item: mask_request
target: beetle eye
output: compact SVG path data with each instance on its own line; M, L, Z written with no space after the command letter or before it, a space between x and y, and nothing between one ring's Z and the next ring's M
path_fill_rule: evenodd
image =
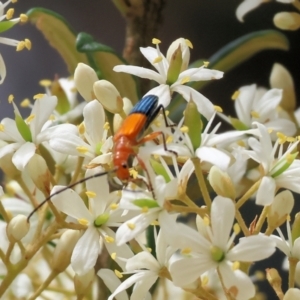
M127 163L122 163L122 167L123 169L127 169Z

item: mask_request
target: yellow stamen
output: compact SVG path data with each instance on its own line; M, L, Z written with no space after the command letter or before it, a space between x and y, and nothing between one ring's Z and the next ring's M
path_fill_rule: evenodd
M33 114L27 117L29 118L26 119L26 123L30 123L35 117L35 115Z
M55 115L50 115L49 119L50 121L54 121L56 119Z
M240 91L238 90L236 91L235 91L233 95L231 97L232 100L236 100L239 96L240 95Z
M182 133L188 133L189 132L189 128L185 125L181 127L180 130Z
M233 230L236 235L238 235L239 234L241 230L239 224L237 223L235 223L233 227Z
M279 140L279 144L284 144L287 140L287 136L280 132L277 132L277 136Z
M30 105L31 104L29 99L27 98L23 100L20 104L21 107L26 108L24 107L29 107Z
M146 251L147 249L150 254L152 252L152 248L148 247L146 247Z
M112 259L115 260L117 255L116 253L112 253L111 256Z
M130 175L135 179L138 177L138 172L132 168L129 170Z
M17 44L16 51L20 51L24 49L25 47L25 42L23 41L21 41Z
M206 276L201 277L201 283L202 287L204 287L208 284L209 280L208 276L204 275Z
M83 218L76 220L80 223L78 224L84 225L85 225L85 226L89 224L88 220L87 220Z
M44 79L39 81L39 85L43 87L47 87L51 86L52 82L52 81L48 79Z
M135 228L135 224L131 223L126 223L126 224L130 230L134 230Z
M257 120L260 116L259 113L255 111L251 111L250 113L253 118L257 118Z
M190 77L188 76L185 77L181 79L181 84L184 84L190 81Z
M103 129L108 130L110 129L109 123L107 122L105 122L103 128Z
M155 226L159 225L159 222L156 220L155 220L150 223L152 224L150 225Z
M13 17L14 11L14 10L15 9L11 8L7 10L6 15L6 19L9 20Z
M173 136L168 136L167 140L166 138L166 143L171 143L173 140Z
M152 43L156 45L161 43L161 41L159 39L155 38L153 38L152 41Z
M85 194L90 198L95 198L96 197L96 193L92 191L86 191Z
M8 102L11 103L12 103L14 99L14 95L10 94L8 98Z
M24 42L25 46L27 50L31 50L32 45L30 40L29 39L25 39Z
M186 39L185 40L186 44L189 48L193 49L193 45L190 40Z
M107 236L105 236L105 239L107 243L114 243L114 241L115 241L113 237Z
M292 163L294 160L294 156L292 154L288 154L286 157L287 162L290 164L292 164Z
M246 146L244 141L242 140L238 140L237 143L239 146L244 147Z
M288 142L292 143L296 141L296 138L294 137L287 137L287 142Z
M113 210L117 209L119 205L116 203L112 203L110 206L111 209Z
M20 22L22 23L26 23L28 20L28 16L25 14L20 14Z
M273 131L273 129L272 128L268 128L267 130L270 135Z
M208 226L209 226L210 222L209 218L205 216L203 219L205 225Z
M5 127L4 126L3 124L0 124L0 132L4 132Z
M223 111L223 110L220 106L214 105L214 108L216 112L222 113Z
M39 93L41 94L37 94L33 96L34 101L35 100L43 98L45 95L46 94Z
M159 56L155 58L152 63L154 64L157 63L161 62L163 60L162 56Z
M291 220L291 216L289 215L287 215L286 220L290 222Z
M143 207L141 210L142 213L147 213L149 210L149 208L147 207Z
M265 273L261 271L256 271L254 274L257 280L262 281L266 279Z
M188 247L186 248L185 248L181 250L181 254L185 255L189 255L191 253L192 249Z
M240 264L239 261L235 261L232 266L232 270L234 271L239 269L240 268Z
M122 273L117 270L114 270L114 272L118 278L122 278L123 277Z
M78 130L81 135L83 135L85 132L85 125L86 124L82 123L78 125Z
M206 68L209 64L209 61L203 61L204 68L205 66Z
M10 2L15 3L19 0L13 0Z
M87 152L88 152L88 151L87 147L82 146L78 146L77 148L76 146L76 149L79 153L84 154Z

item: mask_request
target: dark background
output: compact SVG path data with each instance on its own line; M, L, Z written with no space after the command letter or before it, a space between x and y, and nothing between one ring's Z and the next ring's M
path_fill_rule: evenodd
M292 10L291 6L278 3L265 4L249 14L245 17L245 23L240 23L235 16L235 11L240 1L236 0L168 0L164 12L164 21L160 31L156 37L162 40L161 49L164 53L171 42L179 37L188 38L194 45L191 61L201 58L207 59L223 46L242 35L258 30L275 29L272 20L275 11ZM15 53L15 48L0 44L0 51L6 63L7 71L7 76L4 83L0 87L0 120L5 116L13 117L13 111L7 100L9 94L15 94L15 101L19 102L28 97L32 99L33 95L44 91L38 84L39 80L47 78L52 79L56 74L60 76L69 76L66 66L54 49L49 46L40 32L30 24L18 25L5 35L11 38L20 39L29 38L32 42L32 50ZM125 22L110 0L21 0L14 5L17 15L28 10L32 7L42 7L53 10L63 16L73 27L77 31L83 31L93 35L95 39L114 48L121 54L124 44ZM255 83L268 87L269 75L274 62L280 62L290 71L297 86L300 74L299 62L298 58L300 47L298 39L300 30L295 32L285 32L291 44L291 50L287 52L281 51L265 51L260 53L230 72L225 74L224 78L215 82L203 90L203 94L209 98L214 103L222 106L227 113L231 112L232 106L230 99L234 91L243 85ZM276 299L270 287L262 287L269 295L270 299ZM281 266L282 258L276 257L277 267ZM251 207L245 207L243 213L251 212ZM263 268L270 266L269 262L264 262ZM296 94L300 93L300 87L296 87ZM253 215L247 221L248 225ZM26 112L23 117L30 113Z

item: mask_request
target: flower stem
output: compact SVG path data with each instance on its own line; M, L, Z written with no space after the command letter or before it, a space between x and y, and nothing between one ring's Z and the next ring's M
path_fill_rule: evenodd
M211 204L212 202L208 192L207 186L205 181L201 167L200 159L196 157L195 157L191 159L193 163L195 168L195 172L202 195L205 203L208 209L209 212L210 210Z
M83 157L78 157L76 168L72 178L69 184L70 185L76 182L82 170L82 166L84 159Z
M235 217L238 222L239 225L243 232L245 236L249 236L250 234L250 232L244 221L244 220L239 210L236 210Z
M33 300L37 298L47 287L52 281L52 280L60 273L55 270L51 270L53 271L48 275L47 279L43 282L35 292L28 300Z
M261 182L261 179L259 180L251 186L247 192L237 201L236 205L236 209L238 209L253 195L258 189Z
M294 288L295 282L295 274L297 263L300 261L297 258L291 257L289 259L289 288Z
M21 176L19 176L14 180L16 180L23 190L24 192L27 196L31 202L34 207L38 206L38 203L36 199L32 194L23 180Z
M253 233L254 234L258 234L260 231L264 223L268 213L270 206L265 206L261 214L257 223L256 224L255 229Z

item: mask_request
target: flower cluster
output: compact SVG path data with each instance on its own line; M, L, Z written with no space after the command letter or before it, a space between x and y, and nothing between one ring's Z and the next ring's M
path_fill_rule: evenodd
M256 294L254 268L258 261L271 257L277 248L285 254L289 271L289 288L284 297L278 281L280 277L275 269L267 269L266 277L280 299L294 299L300 292L296 287L299 257L299 215L291 220L290 214L294 206L293 192L300 194L300 161L297 149L300 139L296 134L300 124L297 112L285 109L289 100L285 96L289 90L276 86L276 73L289 73L277 63L271 74L273 84L269 90L253 84L238 88L234 96L236 117L228 116L192 85L196 82L221 79L224 72L209 68L209 62L189 68L191 41L180 37L169 46L165 57L159 49L159 39L153 39L154 47L139 48L141 52L155 70L129 65L114 65L114 79L124 73L154 81L157 85L145 93L136 104L118 89L110 80L99 79L94 69L85 63L78 63L73 77L40 82L46 92L34 96L33 104L28 98L21 105L32 110L24 119L11 94L9 99L15 114L14 119L4 118L0 125L0 166L7 178L0 190L1 239L0 248L0 297L35 299L82 299L86 295L95 300L100 293L109 300L118 299L149 299L152 293L159 299L175 299L173 294L186 299L253 299ZM260 216L250 222L245 220L240 209L248 201L262 210ZM167 107L180 97L185 100L181 118L176 121L168 114ZM217 117L233 126L231 131L221 132L221 122L215 124ZM280 229L281 224L287 224L288 242ZM245 13L249 8L246 0L239 9ZM77 100L77 91L86 102L80 104ZM102 280L102 285L97 284L96 276Z

